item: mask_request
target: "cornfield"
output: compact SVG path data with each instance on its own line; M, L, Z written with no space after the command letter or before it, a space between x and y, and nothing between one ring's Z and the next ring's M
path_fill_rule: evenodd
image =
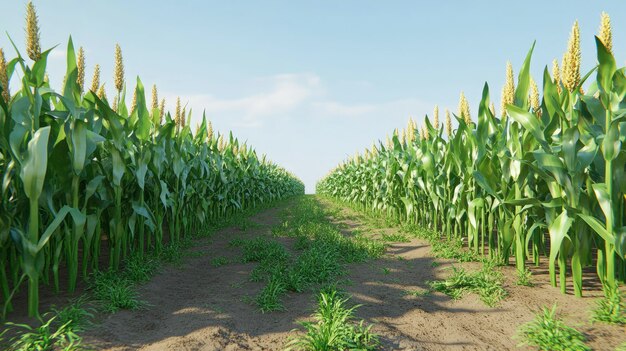
M626 151L620 148L626 140L626 68L617 68L613 52L609 16L603 13L600 34L595 38L598 64L581 78L580 69L580 44L578 24L574 24L561 69L555 59L552 75L545 67L543 75L542 96L530 73L532 45L515 81L511 64L507 65L507 80L503 90L501 115L497 116L491 103L489 86L485 83L476 121L472 120L468 101L462 93L458 114L446 113L445 126L440 126L438 107L431 120L427 115L420 129L412 119L403 132L394 131L392 136L342 163L318 183L317 192L351 204L365 211L380 213L401 222L421 225L439 231L446 240L464 241L477 254L506 263L514 256L516 268L522 273L530 262L538 265L543 256L547 260L552 285L566 292L567 278L570 274L575 294L580 297L583 292L583 268L595 265L599 279L605 288L614 288L619 281L626 281L626 177ZM457 120L458 128L452 129L452 118Z
M86 279L91 272L101 269L100 260L108 256L108 268L118 269L123 259L131 254L151 254L162 249L165 241L175 242L211 223L241 210L304 192L304 185L289 172L257 155L254 150L230 135L215 135L210 122L203 116L202 122L193 133L188 123L191 113L182 109L178 100L175 116L165 111L163 99L159 102L156 87L152 88L152 102L148 103L142 81L137 77L132 102L128 107L121 48L117 47L115 53L114 97L108 98L100 77L100 68L96 64L91 88L85 86L85 54L81 47L77 53L70 37L67 47L67 68L61 92L52 88L46 73L47 60L51 50L41 52L36 12L29 2L27 9L27 58L13 44L17 57L6 61L5 51L0 49L0 177L2 181L0 209L0 294L4 311L11 311L11 300L16 291L28 283L28 314L38 316L40 284L51 285L55 291L61 290L59 275L64 271L68 278L66 289L71 292L75 290L79 279ZM10 81L19 69L21 78L19 91L9 92Z

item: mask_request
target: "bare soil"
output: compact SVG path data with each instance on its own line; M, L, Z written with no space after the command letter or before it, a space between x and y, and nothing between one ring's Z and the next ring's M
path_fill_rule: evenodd
M586 290L584 298L576 298L570 293L563 295L558 288L551 287L546 267L533 268L534 287L517 286L514 267L502 267L509 296L495 308L488 307L473 294L456 301L440 293L410 294L429 290L426 282L447 277L453 264L471 270L480 268L478 263L461 264L434 258L427 242L415 239L407 243L391 243L384 258L360 264L349 265L348 282L343 288L352 296L351 303L363 305L357 310L357 316L375 324L374 331L381 335L383 350L506 350L517 349L518 340L511 339L519 325L532 319L542 306L558 305L560 314L569 324L578 328L588 337L590 346L597 350L611 350L626 339L625 328L590 323L590 313L602 291L595 287ZM264 211L250 218L254 224L243 231L239 226L223 229L207 240L199 241L193 251L204 253L191 255L182 267L168 267L140 288L140 297L150 305L139 311L122 311L114 314L98 316L98 324L85 335L85 343L94 349L109 350L281 350L298 327L297 321L306 320L315 308L315 296L311 293L290 294L283 299L287 311L262 314L250 300L264 285L249 281L249 274L257 263L239 263L240 250L227 245L232 239L269 235L272 227L281 223L281 207ZM397 232L395 228L375 228L352 210L344 208L332 219L348 235L357 231L375 236ZM216 267L211 262L217 257L227 257L231 263ZM279 239L289 246L291 239ZM321 200L325 206L335 206L325 201Z

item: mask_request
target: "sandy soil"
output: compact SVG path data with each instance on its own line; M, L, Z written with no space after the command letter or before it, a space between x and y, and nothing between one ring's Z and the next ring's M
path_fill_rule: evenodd
M351 302L362 305L357 311L357 316L375 324L374 331L382 336L383 350L515 350L518 341L511 339L520 323L531 320L541 306L550 306L556 302L563 317L587 335L593 348L599 350L611 350L626 339L626 329L588 322L595 298L601 294L599 290L585 291L586 297L579 299L570 294L564 295L550 285L545 267L534 269L535 287L519 287L515 285L514 267L504 267L509 296L495 308L487 307L473 294L455 302L439 292L417 297L406 292L428 290L427 281L445 278L453 262L433 258L426 242L413 239L410 243L391 244L384 258L372 262L350 265L347 278L351 283L344 287L352 296ZM280 223L280 209L271 209L252 216L251 221L258 224L244 231L237 227L221 230L210 239L200 242L194 250L207 254L189 258L183 266L166 268L151 281L140 288L141 297L150 305L140 311L123 311L115 314L99 316L99 324L86 335L85 342L96 349L122 350L281 350L299 321L305 320L315 308L315 298L311 293L289 294L284 300L286 311L262 314L248 300L262 288L263 284L250 282L248 276L256 263L242 264L236 262L240 249L228 247L228 242L234 238L269 234L271 227ZM352 210L344 209L334 221L341 225L346 233L357 231L378 235L384 232L393 233L396 229L367 227ZM215 268L211 263L212 259L220 256L229 257L234 262ZM470 263L461 265L469 269L478 269L479 265Z

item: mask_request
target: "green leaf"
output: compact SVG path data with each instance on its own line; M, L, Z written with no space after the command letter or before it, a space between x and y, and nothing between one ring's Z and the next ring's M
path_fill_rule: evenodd
M73 165L73 169L76 175L79 175L83 169L85 164L87 149L87 130L84 122L77 119L71 124L73 128L72 129L70 135L70 148L72 155Z
M67 66L65 78L65 84L63 88L63 96L74 101L80 101L80 93L77 82L78 72L76 60L76 56L71 35L68 41L67 54Z
M530 66L532 55L536 42L533 43L524 61L518 77L518 85L515 91L515 105L520 107L525 110L529 109L528 98L529 94L528 93L530 82Z
M39 198L42 191L47 169L48 153L47 146L50 132L50 128L48 125L37 130L28 144L28 149L25 162L23 162L20 174L24 187L25 192L27 197L32 200Z
M562 148L566 167L571 173L577 169L577 154L576 150L580 135L579 130L575 127L566 129L563 135Z
M506 109L510 117L522 125L525 129L531 133L540 144L547 153L550 149L543 133L543 127L541 121L537 117L526 110L513 105L507 105Z
M148 226L152 232L153 231L157 228L156 227L154 217L152 213L144 206L140 206L139 204L133 202L132 206L134 213L135 213L141 216L145 219L144 224Z
M68 206L63 206L55 216L54 220L50 224L46 229L40 238L35 249L36 249L36 253L42 250L47 243L51 236L57 229L61 224L67 215L67 213L71 215L75 223L79 227L84 226L86 221L86 216L82 214L79 210Z
M621 149L621 144L619 132L619 123L612 123L609 127L608 131L604 138L602 145L603 156L606 161L611 161L615 159L619 153Z
M615 240L614 242L616 251L622 258L626 258L626 227L622 227L617 231L616 235Z
M596 218L592 216L580 213L576 215L587 223L596 233L606 241L613 242L614 238L612 234L607 231L604 224Z
M135 134L139 140L146 141L150 138L150 133L152 126L152 121L150 117L149 111L147 109L146 105L144 87L139 77L137 77L136 95L137 97L136 107L134 113L137 113L137 123L135 129Z
M610 195L606 187L606 184L601 183L599 184L593 184L592 187L593 189L599 204L608 222L609 218L613 219L614 217L613 204L612 204Z
M568 237L567 234L573 222L573 219L569 218L567 214L567 211L563 211L549 226L550 243L550 262L554 262L557 258L559 252L564 239Z
M124 174L125 170L125 165L120 153L115 147L111 147L110 150L111 157L113 169L112 170L113 180L113 184L117 186L121 186L121 180Z
M596 36L595 38L597 50L597 55L599 63L597 75L597 80L598 86L602 94L608 94L611 92L613 75L616 69L616 65L615 60L613 56L604 45L600 39Z

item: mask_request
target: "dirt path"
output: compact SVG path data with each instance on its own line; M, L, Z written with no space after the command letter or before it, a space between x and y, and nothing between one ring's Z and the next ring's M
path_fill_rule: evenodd
M240 250L228 244L234 239L271 235L272 228L282 223L282 207L262 212L250 218L245 230L240 227L225 228L193 249L205 254L192 254L183 266L166 268L152 280L140 288L141 297L150 305L144 309L100 316L99 324L85 335L85 343L97 349L118 350L281 350L299 321L305 320L315 308L315 296L310 292L288 294L283 300L286 311L261 314L251 298L263 288L263 283L251 282L249 276L257 263L239 263ZM515 287L514 269L504 267L508 297L494 308L488 307L473 294L456 301L440 293L430 292L427 282L448 277L452 261L433 258L428 243L417 239L404 243L391 243L382 259L348 266L347 283L342 288L353 296L349 302L362 305L357 311L357 316L375 324L373 331L381 335L383 350L503 350L516 349L517 341L511 339L520 323L531 320L541 306L550 306L556 302L566 321L588 335L590 346L598 350L611 350L626 339L626 330L588 322L598 291L586 292L588 297L577 299L570 295L561 295L557 289L550 287L545 272L534 276L535 287ZM374 226L356 213L322 200L324 206L334 209L332 219L347 236L358 232L375 237L397 233L397 229ZM461 264L468 269L478 268L478 263ZM292 244L290 238L279 238L287 247ZM227 258L229 263L217 266L216 260Z

